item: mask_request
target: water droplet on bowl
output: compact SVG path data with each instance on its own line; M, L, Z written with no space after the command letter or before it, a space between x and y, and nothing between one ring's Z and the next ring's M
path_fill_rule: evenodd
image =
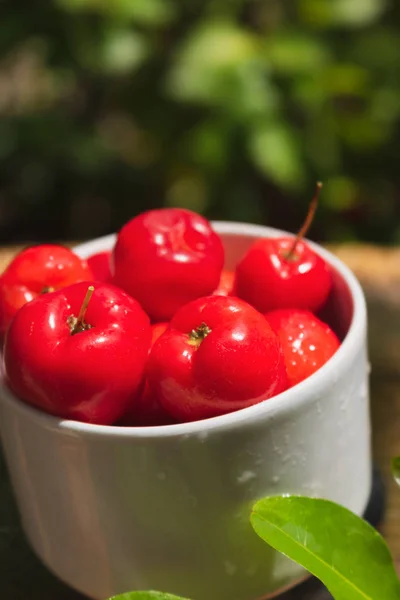
M237 569L237 568L234 564L227 560L223 562L225 563L224 564L225 570L227 574L227 575L232 576L236 573Z
M240 484L245 483L250 480L256 478L256 473L252 471L246 470L248 471L243 471L237 478L237 482Z

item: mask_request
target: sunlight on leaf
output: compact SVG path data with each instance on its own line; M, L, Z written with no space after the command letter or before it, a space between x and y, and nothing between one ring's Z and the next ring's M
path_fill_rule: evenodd
M231 94L232 87L236 87L241 70L251 60L255 57L256 45L252 34L246 32L231 24L222 22L213 22L206 25L201 25L194 30L178 51L175 63L169 74L166 84L167 90L173 97L193 101L214 102L222 100Z
M254 163L270 180L286 189L295 189L300 187L304 180L304 176L303 165L301 159L301 153L297 139L292 130L282 123L270 122L272 123L262 123L251 132L249 140L249 153Z
M106 28L101 37L88 43L87 37L78 35L75 31L74 42L74 51L81 65L93 72L108 75L123 75L132 72L141 66L148 56L150 48L147 38L141 34L124 25L111 26Z
M386 10L387 6L386 0L300 0L299 6L300 14L304 20L314 25L325 27L334 27L338 26L359 27L372 23Z
M322 581L336 600L400 600L400 582L397 577L390 552L385 542L378 532L365 521L347 509L328 500L292 496L294 497L270 497L257 502L253 509L251 520L253 528L260 537L274 548L302 566Z
M131 71L141 65L147 56L148 51L147 40L138 33L123 29L118 28L109 32L102 49L103 58L102 63L102 70L117 73L122 73Z
M336 0L332 3L336 23L340 24L357 26L355 25L363 26L375 21L385 10L387 6L386 0Z

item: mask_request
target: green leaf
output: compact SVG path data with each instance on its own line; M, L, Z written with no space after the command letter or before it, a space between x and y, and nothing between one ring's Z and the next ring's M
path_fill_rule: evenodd
M294 30L284 32L279 32L267 38L265 44L266 56L275 72L286 75L295 75L321 69L328 63L330 58L327 46L317 39Z
M387 0L299 0L299 11L301 16L305 21L317 26L324 27L361 27L377 21L387 7Z
M120 28L116 28L109 31L102 48L102 55L101 67L102 71L112 73L123 73L131 71L140 66L147 57L149 49L147 39L143 36L136 32Z
M173 20L175 14L175 10L171 2L164 0L64 0L58 0L58 3L65 9L72 12L92 12L97 13L103 16L117 18L125 20L131 20L138 23L149 26L157 26L164 25Z
M216 118L203 120L196 126L190 129L186 134L184 141L184 149L186 156L190 156L195 162L195 163L208 170L215 171L222 169L227 162L231 148L231 139L232 135L229 125L226 125L223 121ZM1 135L0 137L0 150L1 148Z
M343 141L354 151L358 153L367 152L382 146L390 139L393 134L393 128L387 123L377 121L373 121L369 112L365 112L357 115L348 116L344 115L337 119L337 131Z
M356 206L360 195L360 191L356 181L346 176L336 176L329 178L329 185L326 186L325 192L323 198L323 205L330 208L332 211L339 212L349 210Z
M166 84L167 89L171 96L182 100L220 104L234 95L240 82L240 73L256 56L257 45L253 35L230 23L216 21L199 26L193 30L176 54L175 63L168 76Z
M246 124L261 116L267 117L273 113L280 102L280 93L269 75L269 62L261 39L252 32L239 27L232 22L216 19L215 20L197 25L179 47L175 54L172 66L166 77L165 86L167 94L176 100L220 108L227 120L233 120L238 124Z
M341 25L362 26L375 22L387 8L387 4L386 0L336 0L332 3L334 16L336 23Z
M254 506L251 518L252 527L261 538L277 550L304 567L323 582L336 600L400 600L400 582L397 577L390 552L384 540L376 530L355 514L341 506L327 500L294 496L292 497L272 497L261 500Z
M107 7L111 14L125 18L129 18L138 23L150 26L159 26L168 24L174 19L175 13L175 9L171 1L165 0L114 0L111 2L108 0L103 0L102 5Z
M367 69L362 68L354 64L336 64L326 69L322 83L325 90L333 95L366 95L369 91L369 84L370 74Z
M280 122L270 122L266 123L261 123L250 132L249 143L249 152L254 164L272 181L278 185L286 189L297 189L303 185L304 181L304 168L302 163L301 152L297 139L292 129Z
M368 69L372 72L377 70L382 74L390 75L392 73L397 72L400 59L400 40L396 29L381 25L380 27L376 26L362 35L356 37L349 50L348 57L352 62Z
M125 25L109 25L96 40L91 39L86 36L84 31L80 36L76 30L73 37L74 47L74 51L80 63L95 73L100 73L108 75L121 75L132 72L141 66L148 56L150 51L149 43L147 38L139 32L133 30Z
M394 479L398 486L400 486L400 457L396 457L392 459L391 467L392 469L392 474Z
M184 598L169 594L155 591L136 591L112 597L108 600L189 600Z

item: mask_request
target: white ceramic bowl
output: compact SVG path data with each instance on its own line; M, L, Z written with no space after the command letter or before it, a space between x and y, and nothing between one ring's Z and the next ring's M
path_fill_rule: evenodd
M366 310L363 294L353 274L329 252L314 246L334 269L334 289L329 302L329 313L340 333L347 333L339 350L327 364L306 381L270 400L231 414L199 422L156 427L128 428L90 425L53 418L23 404L2 387L0 391L0 417L2 441L26 536L43 562L65 582L90 597L101 600L113 594L136 589L159 589L198 600L254 600L292 585L305 575L301 568L268 548L253 532L248 522L251 505L262 496L290 493L321 496L339 502L361 516L366 506L371 486L370 434L366 340ZM255 238L280 235L277 230L251 225L219 222L213 224L225 242L227 267L233 266ZM82 257L113 246L114 235L79 246L77 250Z

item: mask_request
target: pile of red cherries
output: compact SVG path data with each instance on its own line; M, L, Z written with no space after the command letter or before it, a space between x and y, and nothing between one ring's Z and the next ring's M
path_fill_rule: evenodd
M194 212L177 208L153 210L140 214L122 227L112 250L101 252L83 260L70 249L59 245L36 245L23 250L13 260L0 278L0 328L3 344L4 377L6 385L23 401L57 417L102 425L141 426L163 425L206 419L242 409L271 398L306 379L326 363L341 344L333 330L317 316L326 303L332 287L332 275L329 265L303 239L317 201L317 193L304 226L297 236L256 240L237 264L235 271L224 271L224 250L222 240L207 220Z

